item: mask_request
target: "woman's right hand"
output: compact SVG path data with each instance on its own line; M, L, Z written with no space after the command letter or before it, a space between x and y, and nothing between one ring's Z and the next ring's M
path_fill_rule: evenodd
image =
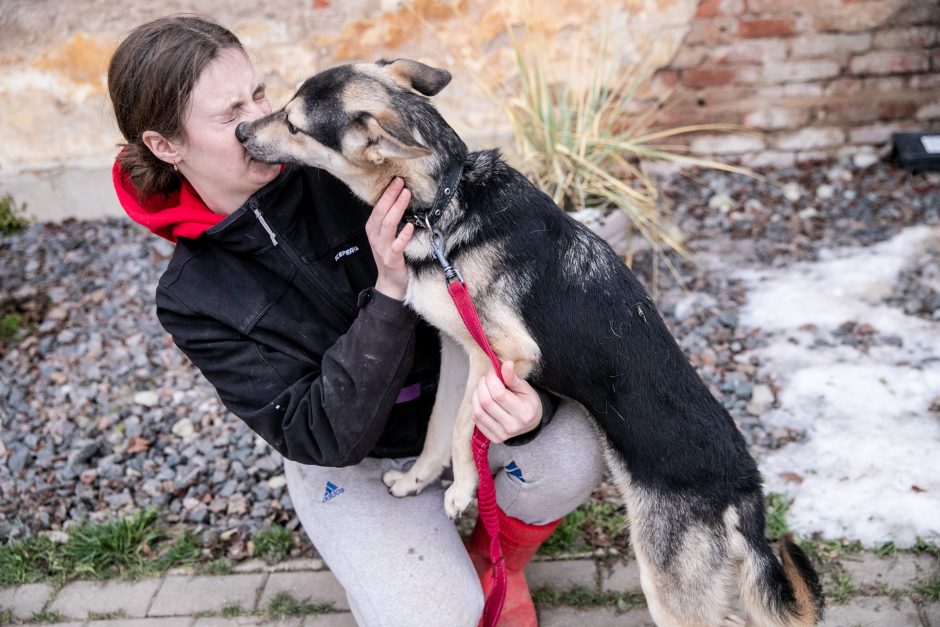
M404 299L408 278L408 270L402 253L414 234L414 225L409 223L396 235L397 228L411 199L411 192L405 188L403 179L396 177L386 189L374 207L365 227L377 268L378 274L375 289L385 295L398 300Z

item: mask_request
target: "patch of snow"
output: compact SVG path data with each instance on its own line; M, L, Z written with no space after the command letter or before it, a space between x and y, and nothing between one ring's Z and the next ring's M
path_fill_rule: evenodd
M935 542L940 538L940 417L928 409L940 395L940 324L904 314L902 310L881 301L892 292L900 271L929 246L940 246L940 228L910 227L889 240L868 248L851 248L828 252L819 262L797 264L785 270L742 270L737 273L751 291L741 314L741 325L760 328L770 337L769 345L755 350L766 372L779 385L778 406L763 417L767 426L805 430L806 439L767 453L759 460L767 491L785 493L794 500L787 516L791 528L801 536L819 532L825 537L857 539L869 547L890 540L902 547L910 547L918 537ZM879 335L897 335L903 339L902 346L875 343L866 352L833 339L829 334L847 321L872 325ZM792 482L794 472L804 477L802 483Z

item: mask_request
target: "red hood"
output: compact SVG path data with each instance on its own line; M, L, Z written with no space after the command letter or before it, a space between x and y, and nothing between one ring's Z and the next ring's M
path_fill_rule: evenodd
M213 212L206 206L192 186L184 179L180 190L167 194L157 194L141 199L135 187L116 161L112 170L114 186L120 203L129 217L134 221L146 227L154 233L175 243L179 237L195 238L226 217Z

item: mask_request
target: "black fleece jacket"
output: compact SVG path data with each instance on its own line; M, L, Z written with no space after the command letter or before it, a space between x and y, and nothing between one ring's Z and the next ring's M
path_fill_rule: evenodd
M319 169L288 167L237 210L195 239L180 238L167 269L157 285L157 318L176 343L216 389L224 405L288 459L307 464L339 466L358 464L365 456L394 457L417 455L423 444L438 378L440 342L438 333L401 302L375 291L376 268L364 227L372 208L354 196L345 184ZM551 419L557 400L540 389L543 408L542 426ZM395 403L402 387L419 384L422 392L415 400ZM513 446L534 438L538 429L507 441Z

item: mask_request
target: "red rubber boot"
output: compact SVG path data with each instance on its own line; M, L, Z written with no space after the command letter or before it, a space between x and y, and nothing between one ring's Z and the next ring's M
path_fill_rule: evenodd
M501 509L497 508L500 526L499 536L505 561L507 580L507 590L506 597L498 625L502 627L537 627L538 623L534 606L525 576L524 569L539 547L552 533L560 523L560 519L544 525L529 525L504 513ZM490 538L481 520L478 518L472 534L467 543L467 549L481 582L484 596L488 596L492 586L493 566L489 558Z

